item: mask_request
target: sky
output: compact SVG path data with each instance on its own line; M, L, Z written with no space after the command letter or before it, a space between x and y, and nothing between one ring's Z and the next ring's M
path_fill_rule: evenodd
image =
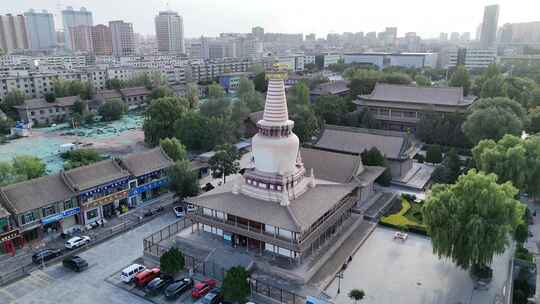
M84 6L93 13L94 24L105 23L111 20L122 20L133 23L134 31L145 35L154 34L154 18L160 10L170 9L179 12L184 18L185 37L215 36L223 32L250 32L253 26L263 26L266 32L303 33L316 33L318 37L326 37L327 33L383 31L386 26L398 26L398 36L402 36L407 32L415 32L424 38L438 37L440 32L470 32L474 38L477 27L482 20L484 5L500 4L499 25L510 22L540 21L540 0L532 0L407 0L246 0L17 0L1 0L0 14L19 14L31 8L45 9L55 14L68 5L77 8ZM62 24L55 24L60 29Z

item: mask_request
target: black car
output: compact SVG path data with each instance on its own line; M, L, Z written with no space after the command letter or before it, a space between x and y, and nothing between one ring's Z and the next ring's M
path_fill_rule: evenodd
M64 267L65 267L77 272L80 272L88 267L88 265L87 261L78 256L71 256L73 257L68 257L64 259L62 263Z
M149 294L157 294L157 292L167 287L173 282L173 278L166 276L162 276L164 277L159 277L154 279L147 284L146 287L146 292Z
M194 283L194 281L190 278L184 278L179 280L178 280L171 283L165 290L165 297L169 299L172 299L177 297L189 289L193 287Z
M40 264L44 262L46 262L52 259L61 255L62 254L62 250L61 249L57 249L47 248L48 249L43 249L37 252L33 255L32 256L32 261L36 264Z

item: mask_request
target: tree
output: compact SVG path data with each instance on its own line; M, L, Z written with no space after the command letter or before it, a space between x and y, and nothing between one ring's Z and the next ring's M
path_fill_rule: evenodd
M416 137L427 144L437 144L445 146L462 147L470 147L470 142L463 132L462 127L465 120L465 115L458 113L447 113L443 114L434 112L427 112L420 115L416 128Z
M231 114L231 103L227 99L223 98L211 98L205 102L200 105L200 113L207 117L224 117L229 118Z
M303 106L297 106L293 108L290 115L290 119L294 121L294 125L293 132L299 137L300 143L309 142L318 129L319 123L315 114L311 107L308 105Z
M160 86L153 89L152 90L149 97L151 98L149 99L156 99L166 97L173 97L174 95L174 91L170 88L167 86Z
M500 141L488 140L482 140L478 144L472 151L474 161L478 169L485 172L497 174L501 182L511 181L520 191L525 192L532 196L540 194L540 187L538 183L540 176L540 137L536 136L532 136L526 139L521 139L520 137L507 134Z
M463 89L463 95L466 96L469 94L471 83L468 71L467 70L464 65L459 65L451 76L449 84L452 87L462 87Z
M344 77L350 80L349 88L351 89L351 97L355 98L359 95L363 95L371 93L375 87L376 83L380 81L383 76L382 72L369 69L355 69L345 70Z
M443 158L442 153L441 147L438 145L430 145L427 150L426 153L426 157L425 161L431 163L441 163Z
M251 111L248 107L247 103L244 99L240 98L240 99L235 101L233 104L230 119L231 123L234 124L235 136L239 138L245 136L245 122L248 118Z
M299 106L306 106L310 105L310 91L308 86L305 82L301 81L290 88L287 97L288 106L290 109Z
M45 175L46 170L46 166L44 162L39 158L33 156L21 155L22 156L17 156L13 158L12 165L14 174L20 176L24 177L24 179L31 179L39 177Z
M189 109L197 109L199 105L199 91L198 87L196 83L188 83L186 89L186 98L188 103Z
M346 115L355 109L355 105L349 100L339 96L329 95L324 95L316 98L313 108L317 116L323 121L327 124L340 124L346 121Z
M186 160L188 157L186 149L184 145L176 138L164 138L159 141L159 145L163 150L172 160L176 162L177 161Z
M185 145L188 150L193 151L205 151L211 150L214 146L214 142L218 139L210 137L211 131L209 121L210 119L197 112L191 112L186 113L179 118L172 128L176 137ZM231 130L223 130L227 132Z
M108 101L101 105L98 110L99 115L101 116L103 121L112 121L116 120L121 119L127 110L127 108L121 100L115 99L114 100Z
M51 92L44 94L44 99L45 97L46 102L51 103L55 102L56 98L55 94Z
M2 110L7 116L13 120L18 120L19 118L17 111L14 107L14 106L18 106L23 104L25 99L25 94L18 90L12 90L5 96L2 103L0 103L0 110Z
M255 92L255 87L253 81L249 80L249 79L243 76L240 78L239 85L239 86L236 93L240 97Z
M432 83L431 82L428 78L424 76L419 74L420 75L416 75L416 78L415 76L414 80L417 86L422 87L431 87Z
M185 261L184 256L180 250L175 247L171 247L168 251L164 252L160 258L160 268L161 272L168 274L173 275L179 272L183 269L185 265Z
M528 230L528 226L526 222L524 220L523 222L517 225L515 230L514 233L514 238L518 244L519 245L523 246L523 244L527 241L529 234L528 236L529 231Z
M67 170L87 165L103 160L103 158L96 150L92 149L80 149L76 150L68 151L60 155L64 160L64 169Z
M245 303L246 299L250 292L250 287L248 282L249 274L245 268L241 266L236 266L229 269L226 273L224 278L222 287L224 299L230 302L237 303Z
M21 180L24 180L24 177L18 176L15 173L11 163L9 162L2 162L4 161L0 162L0 186L3 186L11 184L17 182Z
M510 183L498 184L496 175L492 174L479 173L473 169L465 175L460 176L455 184L449 185L435 185L430 196L425 201L422 214L428 233L431 237L434 253L440 257L450 258L456 265L464 269L469 269L473 266L489 266L492 262L494 255L503 253L509 244L509 236L521 221L524 210L524 206L514 198L518 191Z
M471 142L476 143L483 139L492 139L497 140L501 138L506 134L512 134L516 135L520 134L528 124L526 110L517 102L507 98L500 97L494 98L487 98L476 101L471 108L468 116L463 126L463 131Z
M210 159L208 163L212 172L212 178L223 178L223 183L226 183L226 176L237 173L240 169L238 160L240 159L240 155L235 146L228 144L223 144L215 148L216 152Z
M222 86L215 82L208 86L208 98L211 100L220 100L224 98L226 94Z
M121 80L117 78L113 78L115 79L110 79L106 81L106 88L109 90L119 90L125 87L125 83Z
M356 303L361 300L365 297L365 293L363 290L355 289L351 289L348 295L350 299L354 300L355 302Z
M145 142L152 146L156 146L161 138L173 138L176 132L174 127L176 122L184 113L188 111L188 105L186 99L175 97L166 97L164 98L160 98L152 101L145 114L145 118L143 126L145 137Z
M407 85L412 83L413 81L410 76L404 73L400 72L392 72L388 73L384 73L384 75L382 79L381 78L381 82L392 84L401 85Z
M266 75L264 71L257 73L256 75L253 81L254 81L255 90L259 91L259 92L263 93L267 91L267 88Z
M15 122L10 118L6 116L5 118L0 117L0 135L3 135L10 134L10 131L13 126L15 126Z
M506 95L505 91L504 90L504 78L501 76L495 76L497 77L492 77L488 79L483 83L482 88L480 93L480 97L482 98L505 97Z
M540 133L540 107L536 107L532 109L531 109L528 114L529 124L527 130L530 133Z
M383 173L376 181L378 183L384 186L389 186L391 181L392 177L390 169L387 164L386 160L382 153L375 147L368 150L364 150L360 155L361 155L362 164L369 166L377 166L386 167L386 169Z
M73 107L73 113L80 114L78 115L84 116L88 109L87 102L83 100L78 100L74 102Z
M446 167L448 167L450 173L450 177L453 183L456 180L461 173L461 161L457 152L456 149L452 148L447 154L444 163Z
M169 179L169 187L175 194L178 198L192 197L197 195L199 191L198 177L197 172L192 170L191 163L187 160L176 161L173 166L167 169L167 175Z

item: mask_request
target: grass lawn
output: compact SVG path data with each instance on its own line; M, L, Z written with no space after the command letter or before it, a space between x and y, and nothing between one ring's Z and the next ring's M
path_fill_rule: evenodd
M401 198L401 208L399 212L388 215L381 218L381 223L400 229L411 230L418 230L425 233L426 227L422 222L422 216L421 209L423 205L409 202L406 198Z

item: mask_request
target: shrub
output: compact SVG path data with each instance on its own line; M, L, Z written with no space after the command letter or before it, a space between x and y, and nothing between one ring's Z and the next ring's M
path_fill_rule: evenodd
M174 274L177 273L184 268L185 262L184 257L180 250L174 247L172 247L160 257L160 267L162 272L170 274Z

